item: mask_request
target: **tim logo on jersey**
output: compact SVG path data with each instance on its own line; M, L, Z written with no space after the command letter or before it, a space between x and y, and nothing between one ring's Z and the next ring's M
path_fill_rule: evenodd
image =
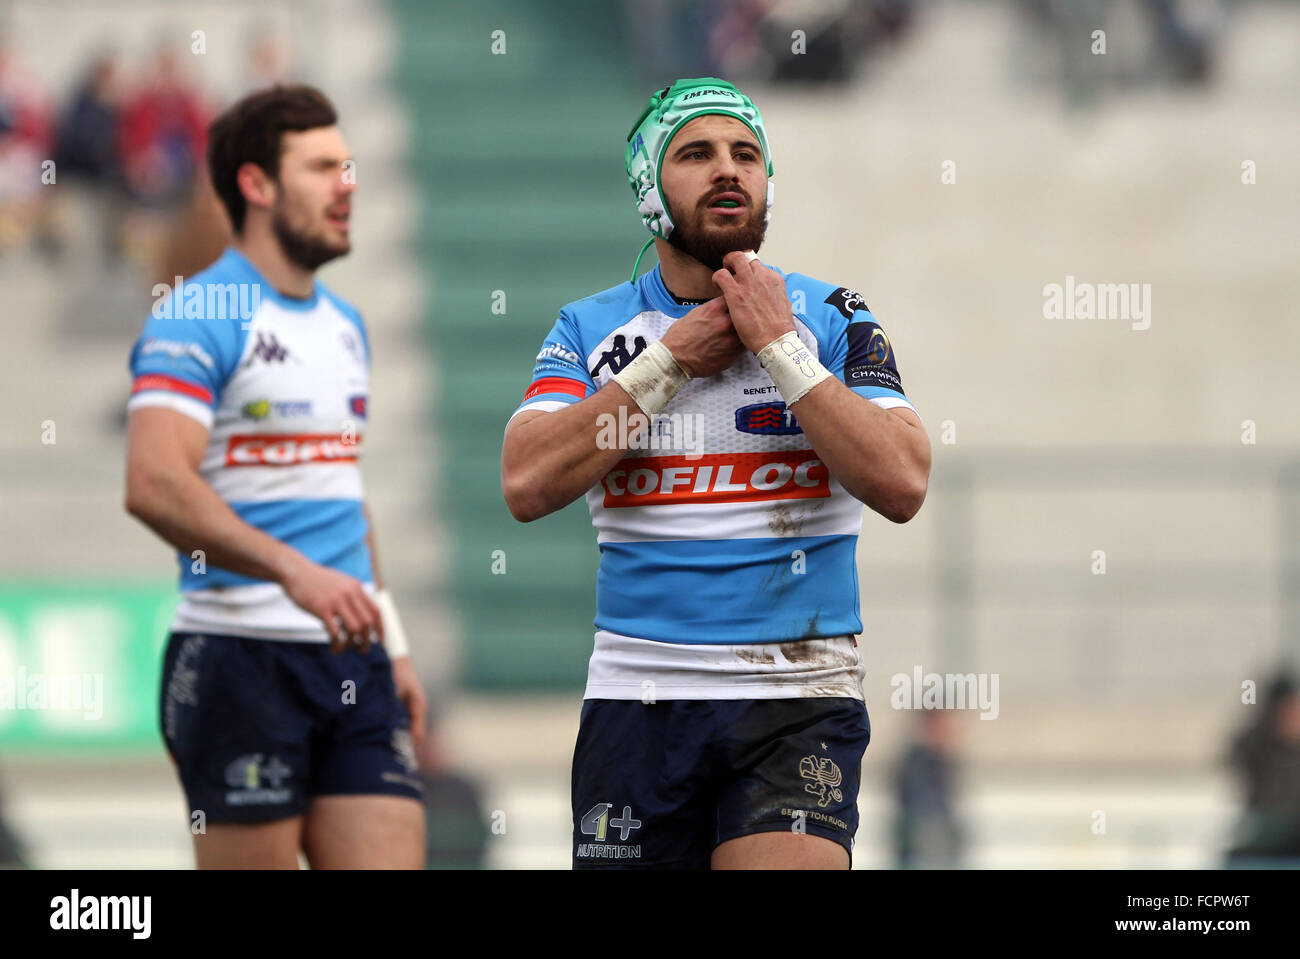
M786 406L785 402L770 402L745 406L735 411L735 428L742 432L764 435L791 435L803 433L793 414Z
M860 321L849 325L847 329L847 353L844 368L844 382L851 387L869 386L882 387L903 394L901 379L896 368L892 347L887 336L878 324L872 321Z

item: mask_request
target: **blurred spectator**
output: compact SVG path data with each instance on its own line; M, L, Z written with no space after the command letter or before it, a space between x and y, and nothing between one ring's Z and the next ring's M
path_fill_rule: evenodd
M955 741L950 713L942 709L921 710L919 736L903 755L896 772L898 807L895 835L898 868L952 868L960 866L964 850L964 832L955 815L954 802L956 791Z
M851 80L862 64L878 54L885 45L899 43L909 35L915 13L915 0L840 0L811 4L798 0L777 0L769 4L770 10L762 25L763 44L769 60L768 78L775 82L842 83Z
M152 206L173 206L187 199L204 156L208 116L200 98L183 77L173 50L163 50L156 59L151 74L142 87L128 101L122 115L120 143L125 178L129 194L137 202Z
M127 196L133 207L128 216L127 239L129 250L152 277L162 274L161 257L166 233L178 216L178 211L190 203L205 161L206 131L209 115L202 99L183 75L176 53L166 47L158 55L142 87L128 98L122 112L118 141Z
M1260 705L1258 717L1237 736L1230 749L1229 761L1245 786L1245 810L1228 857L1228 866L1261 865L1275 867L1285 864L1300 865L1300 697L1294 677L1282 673L1273 681Z
M115 260L120 247L120 166L117 146L120 94L115 57L105 54L94 59L73 92L70 102L58 122L55 150L56 165L61 184L60 197L71 195L72 212L64 218L78 226L73 230L65 228L64 233L85 233L84 224L88 221L98 220L97 232L106 260Z
M424 802L426 810L426 869L480 869L484 867L489 828L484 815L479 787L476 783L451 768L450 760L437 729L436 718L431 707L428 733L416 751L419 774L424 784Z
M50 159L51 135L49 109L38 87L4 46L0 44L0 254L26 244L34 229L42 226L47 199L42 182L42 161Z
M73 92L68 108L59 119L55 155L60 176L69 176L97 184L107 184L119 172L116 141L119 107L115 59L110 55L103 55L94 60Z

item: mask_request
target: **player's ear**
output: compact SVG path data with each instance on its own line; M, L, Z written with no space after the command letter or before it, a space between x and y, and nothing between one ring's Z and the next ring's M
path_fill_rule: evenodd
M239 167L236 176L237 185L249 206L268 207L274 203L276 184L257 163L247 162Z

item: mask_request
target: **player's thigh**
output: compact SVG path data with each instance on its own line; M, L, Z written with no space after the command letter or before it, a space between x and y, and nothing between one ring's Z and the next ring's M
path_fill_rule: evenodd
M863 701L845 698L801 698L734 702L718 708L734 711L727 726L726 764L735 776L719 796L717 808L717 841L711 862L715 868L753 868L842 869L851 866L850 852L858 825L857 803L861 762L870 738L869 721Z
M207 825L204 832L193 837L197 868L205 869L298 869L303 822L302 815L290 818L261 823L212 823Z
M832 840L804 833L772 831L746 835L725 841L714 849L710 866L716 870L771 869L844 870L850 868L850 855L843 846Z
M716 843L714 805L710 776L711 709L708 701L666 700L647 705L639 700L588 700L584 702L572 767L573 869L707 869L711 849Z
M424 808L419 801L406 797L375 795L329 795L313 798L307 812L303 832L303 847L312 869L419 869L423 867L425 854L425 827Z

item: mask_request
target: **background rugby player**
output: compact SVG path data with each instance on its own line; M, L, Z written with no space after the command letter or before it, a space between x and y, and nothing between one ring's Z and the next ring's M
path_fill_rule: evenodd
M316 268L348 252L353 183L345 165L350 156L331 103L315 88L296 86L259 91L230 108L209 130L208 161L212 182L231 219L236 239L220 258L156 307L131 355L126 508L179 551L182 592L165 655L161 700L163 734L187 796L199 867L297 868L300 848L314 868L421 867L424 823L411 740L423 734L425 704L391 600L382 588L358 465L369 397L369 345L359 313L314 279Z
M756 258L770 216L772 166L762 119L752 102L723 80L681 80L655 95L628 135L627 173L661 262L641 278L565 306L545 342L523 402L505 430L502 490L514 517L531 522L586 494L601 549L595 640L572 771L574 867L844 868L850 865L861 759L870 737L854 633L860 632L855 554L863 503L894 522L906 522L919 510L928 486L930 445L920 419L904 395L888 338L856 291L767 266ZM652 427L609 442L609 424L636 422L645 413Z

